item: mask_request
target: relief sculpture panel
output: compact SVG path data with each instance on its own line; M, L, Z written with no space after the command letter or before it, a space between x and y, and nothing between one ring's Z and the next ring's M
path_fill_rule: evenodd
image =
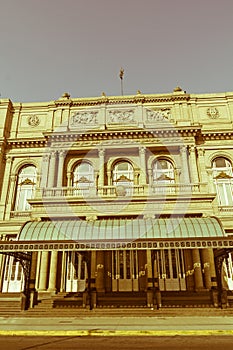
M134 110L129 109L127 110L110 110L108 113L108 123L111 124L129 124L136 123L134 112Z
M98 126L97 116L98 112L99 111L78 111L71 115L70 123L70 127L77 127L84 126L89 128L94 126Z
M171 112L170 108L162 108L160 109L147 109L146 112L146 122L148 123L152 123L163 122L168 121L171 117Z

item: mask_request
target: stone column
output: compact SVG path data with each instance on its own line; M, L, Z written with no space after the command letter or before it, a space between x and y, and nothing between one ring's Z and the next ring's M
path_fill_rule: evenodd
M140 184L143 185L147 183L146 176L146 147L139 147L140 164Z
M51 153L50 160L49 168L48 179L48 186L49 188L54 187L56 187L55 180L56 164L56 151L52 151Z
M67 255L65 251L63 251L62 254L62 259L61 257L62 262L61 271L61 279L60 288L60 292L64 292L65 290L66 274L66 265Z
M57 187L62 187L63 183L63 173L64 169L65 153L66 155L65 151L59 151L58 154L59 158L58 159L58 163L57 180Z
M217 279L215 266L214 255L213 249L209 249L209 256L210 266L211 282L211 286L212 288L217 289Z
M207 172L208 179L209 189L211 193L215 193L216 191L216 187L214 183L213 174L213 170L210 168L206 170Z
M99 171L98 186L103 187L104 185L104 175L105 171L104 173L105 156L105 149L99 149L99 153L98 151L99 157L99 169L98 169Z
M204 284L206 289L210 290L211 288L211 275L210 264L209 249L202 249L201 252L201 257L204 274Z
M197 166L196 149L194 145L191 145L189 148L189 162L191 173L190 171L191 178L191 182L197 184L199 183L198 173Z
M194 290L194 272L193 265L192 254L190 249L184 249L184 256L185 268L186 282L187 290L190 291Z
M10 216L10 212L12 209L15 210L15 204L17 204L13 202L14 200L14 194L16 193L17 183L17 176L13 175L11 175L10 178L10 184L8 192L7 200L6 204L5 219L9 218Z
M134 176L134 180L133 185L139 185L138 181L140 172L139 170L135 169Z
M203 148L198 148L198 155L199 163L198 161L199 167L199 176L202 183L208 183L207 171L206 170L205 159L204 154L205 152Z
M48 291L54 293L56 292L56 283L57 271L58 253L57 251L52 251L51 254L50 267L49 282Z
M45 251L41 253L41 260L40 264L41 264L39 280L39 285L38 292L47 291L47 282L48 270L49 252Z
M189 172L189 168L187 156L187 148L184 144L184 146L180 147L181 160L182 164L182 182L186 184L190 183Z
M44 154L43 157L41 167L41 179L40 184L39 184L41 188L46 188L47 184L48 177L49 171L49 154Z
M199 249L193 249L192 251L193 265L194 273L195 289L196 291L204 289L202 275L201 261L200 256Z
M107 173L108 182L108 186L111 186L113 184L111 170L108 170Z
M153 181L152 170L150 167L148 170L148 176L149 186L152 186L153 185Z

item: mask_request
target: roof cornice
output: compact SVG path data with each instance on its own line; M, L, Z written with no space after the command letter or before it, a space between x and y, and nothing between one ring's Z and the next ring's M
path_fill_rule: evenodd
M123 96L110 96L102 95L102 97L78 98L72 99L63 97L58 100L54 101L55 107L64 106L95 106L105 104L105 105L122 104L155 103L159 103L168 102L172 103L177 101L182 102L189 101L190 95L182 92L180 93L153 95L146 95L142 94Z

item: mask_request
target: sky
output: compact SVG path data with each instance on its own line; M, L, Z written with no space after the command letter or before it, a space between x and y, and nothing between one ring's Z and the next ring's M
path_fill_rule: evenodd
M1 98L9 98L15 102L28 102L57 100L64 92L70 93L71 98L100 96L104 91L107 96L121 95L121 81L119 77L120 68L124 68L123 91L125 95L135 94L139 90L145 94L171 93L175 87L179 86L188 93L212 93L233 91L233 0L91 0L0 0L0 90Z

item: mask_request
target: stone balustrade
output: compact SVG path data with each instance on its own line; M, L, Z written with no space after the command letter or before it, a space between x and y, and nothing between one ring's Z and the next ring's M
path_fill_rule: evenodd
M203 193L207 191L207 184L184 184L160 184L151 186L145 185L134 185L128 186L126 185L108 186L92 187L94 186L80 187L53 187L49 188L37 189L36 194L36 199L38 196L47 197L88 197L112 197L143 196L166 195L179 195L179 193L188 194Z

